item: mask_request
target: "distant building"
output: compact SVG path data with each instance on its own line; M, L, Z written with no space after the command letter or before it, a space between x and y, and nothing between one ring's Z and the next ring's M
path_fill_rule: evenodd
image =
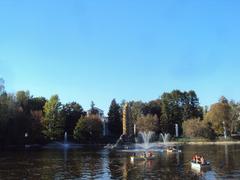
M108 119L105 115L104 117L104 111L96 107L92 108L87 111L87 116L91 115L92 114L99 116L99 117L101 120L103 126L103 130L102 135L105 136L109 135L108 126Z

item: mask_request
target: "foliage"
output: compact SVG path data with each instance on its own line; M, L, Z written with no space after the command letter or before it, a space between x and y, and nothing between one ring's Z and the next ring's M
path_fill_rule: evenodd
M29 99L29 103L28 101L31 110L33 111L37 110L35 111L43 111L43 108L47 100L43 97L33 97Z
M175 130L175 126L176 122L179 126L181 132L182 126L182 122L190 118L202 118L202 108L200 107L198 99L195 92L193 91L186 92L182 92L178 90L175 90L170 93L164 93L161 97L161 108L160 127L162 132L167 132L173 135Z
M81 105L75 102L70 102L72 103L68 103L64 105L63 104L62 112L65 118L65 126L64 130L68 133L69 137L73 136L73 132L76 125L81 116L85 116L86 114L83 109Z
M92 100L91 103L91 107L89 111L89 114L94 115L96 115L100 113L96 107L95 106L94 102Z
M49 101L48 100L44 106L44 117L42 123L44 128L43 130L43 134L47 137L53 140L56 139L61 139L59 138L63 137L64 129L64 119L62 114L61 113L61 104L57 95L55 95L51 97Z
M240 104L233 101L230 101L229 106L230 104L231 110L231 130L230 128L231 133L236 133L240 131Z
M214 104L210 107L210 111L206 114L204 121L209 122L211 123L215 132L219 135L223 134L224 129L223 128L223 122L225 125L226 129L228 133L231 131L231 106L227 103L229 102L223 101L225 102L221 101L219 102Z
M143 113L144 103L140 101L138 101L134 102L136 101L133 101L129 102L129 103L131 115L131 120L132 118L133 122L136 122L139 116L140 117Z
M146 115L148 114L157 115L157 116L160 120L161 114L161 100L159 99L155 99L157 100L153 100L145 104L144 108L143 109L143 114Z
M110 106L108 114L108 127L109 131L112 135L119 136L122 134L122 124L120 111L120 107L118 103L117 103L115 99L113 99Z
M196 119L191 119L184 121L182 127L183 125L183 132L186 137L191 137L189 138L196 137L202 137L207 138L212 140L215 139L216 135L213 129L212 128L210 123L205 123L205 122L200 120L199 118L194 118Z
M62 139L64 131L67 131L70 137L74 135L77 140L94 142L94 138L101 138L102 130L102 124L99 118L99 111L92 101L90 110L87 117L81 105L75 102L69 103L62 106L57 95L51 97L48 101L43 97L34 97L30 95L29 91L19 91L14 94L7 94L4 89L4 81L0 79L0 146L9 145L22 145L28 143L41 143L44 136L52 140ZM240 104L233 101L228 101L225 97L221 97L218 103L213 104L209 109L200 107L198 97L194 91L183 92L178 90L175 90L169 93L164 93L160 98L144 103L140 101L131 101L129 104L131 112L130 118L137 124L137 129L142 131L149 130L174 134L175 130L175 122L179 125L181 134L182 127L185 135L192 138L203 137L212 139L216 135L223 135L223 123L224 121L228 133L237 133L240 129ZM108 112L109 120L108 129L115 136L119 136L122 132L122 124L121 120L124 101L120 105L113 99ZM26 132L29 137L24 137ZM203 111L204 113L204 121L203 118Z
M34 99L31 97L29 92L22 91L18 91L15 96L10 94L4 93L0 96L0 138L2 144L16 144L21 145L25 143L38 143L42 139L41 128L42 127L40 122L42 117L42 111L33 109L30 102L34 102ZM29 134L26 140L25 133ZM37 111L39 111L37 116Z
M157 115L153 115L149 114L145 116L143 115L138 117L137 121L136 125L137 123L137 130L140 131L152 131L157 132L159 131L159 127L158 120L159 122Z
M102 123L99 117L100 116L95 115L92 115L88 116L82 116L77 123L77 124L74 130L74 138L78 141L86 141L97 142L97 140L101 137L102 131Z
M4 93L0 95L0 144L3 146L8 143L10 143L9 140L14 138L11 136L16 135L11 133L11 129L15 128L16 127L10 126L11 124L10 122L15 118L16 110L17 109L16 106L14 99L15 99L14 96L6 93Z

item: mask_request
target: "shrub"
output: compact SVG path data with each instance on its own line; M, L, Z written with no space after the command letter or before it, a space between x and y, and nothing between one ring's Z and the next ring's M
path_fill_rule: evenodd
M88 141L92 142L99 139L101 137L102 133L102 123L100 119L97 115L91 115L87 117L81 117L77 123L75 128L74 131L74 139L76 139L78 141Z
M199 119L191 119L184 121L182 127L183 125L183 132L186 137L202 137L213 140L215 139L216 135L213 129L211 124L210 123L206 123L202 121Z

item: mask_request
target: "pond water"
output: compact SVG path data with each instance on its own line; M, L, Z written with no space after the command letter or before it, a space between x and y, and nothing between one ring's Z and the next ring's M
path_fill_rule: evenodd
M157 152L157 159L146 161L135 161L135 163L131 163L129 158L132 153L120 152L111 153L107 150L103 148L89 147L78 149L46 149L35 151L0 152L0 179L82 179L164 179L218 179L240 179L240 145L186 145L178 147L183 151L180 153L175 153ZM189 161L194 153L198 153L204 155L206 159L211 162L211 169L204 171L196 171L192 170Z

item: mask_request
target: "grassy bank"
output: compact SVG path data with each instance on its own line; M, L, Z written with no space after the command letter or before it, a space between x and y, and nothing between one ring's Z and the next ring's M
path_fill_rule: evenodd
M179 138L173 139L173 141L171 142L178 144L240 144L240 140L229 137L226 139L222 137L218 137L217 139L213 141L214 140L210 140L205 138L193 138L181 137L183 138Z

